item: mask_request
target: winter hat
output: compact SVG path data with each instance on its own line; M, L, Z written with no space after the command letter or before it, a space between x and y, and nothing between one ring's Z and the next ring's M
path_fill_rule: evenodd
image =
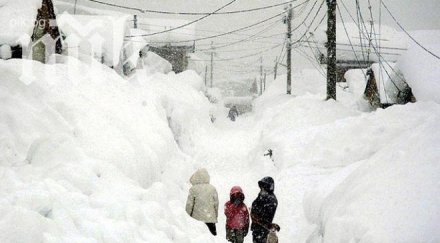
M272 177L265 177L258 182L259 187L263 189L268 192L272 193L274 190L274 181Z
M237 186L236 186L232 187L232 188L230 192L230 200L232 201L237 198L241 198L241 200L244 200L245 198L243 191L242 191L241 187Z

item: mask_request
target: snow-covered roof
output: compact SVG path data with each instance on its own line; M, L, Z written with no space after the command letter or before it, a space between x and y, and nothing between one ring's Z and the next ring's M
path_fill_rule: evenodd
M69 55L82 55L98 57L103 57L106 65L115 67L120 63L121 53L123 46L126 33L127 21L128 16L112 16L90 15L73 15L65 13L58 15L58 24L61 31L66 37L65 42L67 45Z
M433 101L440 104L440 60L427 52L411 41L409 50L400 59L397 66L405 76L407 82L411 88L417 101ZM428 50L440 57L440 30L423 30L411 33L416 40Z
M363 60L362 49L365 55L368 55L368 49L370 53L369 60L375 62L380 61L373 47L369 47L369 40L365 37L371 35L372 42L371 45L374 45L379 52L379 45L381 56L386 60L395 62L401 54L408 48L408 39L400 32L389 26L384 25L380 26L375 24L372 32L369 25L367 30L362 28L364 34L359 34L359 28L357 24L353 23L345 23L345 29L342 23L338 23L336 28L337 30L337 58L340 60L345 60L356 61L356 57L360 60ZM326 28L321 27L316 32L310 41L315 41L322 44L327 42ZM319 51L326 56L327 51L323 45L320 45ZM356 53L355 57L353 49ZM347 28L347 34L345 30Z
M406 82L402 73L397 68L395 63L383 63L381 66L378 62L372 65L372 69L374 73L377 87L379 93L381 104L394 104L398 103L398 99L399 91L405 90Z
M133 28L128 30L128 35L133 36L138 36L136 37L130 38L126 40L126 45L125 43L124 48L125 54L126 56L124 61L129 61L133 64L136 65L138 61L139 57L139 53L144 47L148 45L148 43L145 37L142 37L143 34L149 33L145 31L140 29L133 29Z
M162 46L166 44L192 45L192 42L180 42L182 41L191 40L195 38L196 34L196 28L195 23L181 28L178 27L191 23L187 20L175 19L166 19L144 18L139 18L138 23L138 28L146 31L151 34L164 31L171 29L176 28L178 29L162 33L148 36L145 38L154 46Z
M38 11L42 4L42 0L0 0L0 24L2 28L0 32L0 44L7 44L13 46L17 45L26 46L30 43L30 39L32 35Z

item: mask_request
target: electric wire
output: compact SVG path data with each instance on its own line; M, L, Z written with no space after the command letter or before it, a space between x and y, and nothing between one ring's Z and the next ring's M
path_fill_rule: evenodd
M289 10L284 10L284 11L273 16L262 20L247 26L246 26L230 31L215 35L204 37L186 40L176 41L172 42L175 43L190 42L203 40L215 38L223 36L242 31L261 24L267 22L280 16L286 13ZM308 2L304 2L302 3L301 3L292 7L292 9L296 8ZM125 36L128 37L132 37L149 36L147 35L134 35L130 36Z
M173 31L174 30L180 29L198 22L216 13L232 4L238 0L233 0L224 5L214 11L203 16L195 20L189 22L185 24L175 27L162 31L146 34L140 35L143 36L151 36L159 34L161 34ZM91 1L96 1L94 0L88 0ZM130 36L128 37L132 37L134 36Z
M208 12L179 12L165 11L148 9L144 9L122 5L115 4L103 2L104 1L94 0L88 0L88 1L100 4L118 8L130 10L134 10L143 13L153 13L157 14L176 15L206 15L211 13ZM216 15L234 14L243 13L253 12L263 10L274 8L280 6L282 6L286 4L294 2L296 0L291 0L293 1L284 2L272 5L248 9L237 10L212 13L211 14Z
M405 34L420 47L425 51L433 56L438 59L440 59L440 56L434 53L430 50L428 49L424 46L411 35L400 23L395 17L387 6L384 2L385 1L381 0L381 5L383 5L384 6L386 10L394 21Z

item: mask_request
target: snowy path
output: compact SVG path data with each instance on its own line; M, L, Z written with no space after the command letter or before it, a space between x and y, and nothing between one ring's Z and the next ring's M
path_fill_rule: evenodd
M262 155L258 155L255 148L261 141L260 130L252 114L240 118L234 123L227 120L216 121L216 131L206 135L203 142L199 144L193 159L201 162L202 166L207 168L211 176L211 183L218 189L220 204L219 210L218 237L209 237L214 242L226 242L224 224L226 219L223 213L223 206L229 197L229 191L232 186L238 185L242 187L246 196L245 202L249 208L259 192L257 181L263 177L269 175L275 178L276 183L275 192L279 201L279 207L274 221L281 225L282 229L279 235L281 242L304 242L312 230L304 216L302 203L304 192L320 179L329 174L333 170L299 165L288 169L278 170L272 163L261 164L261 160L265 160ZM250 233L244 242L253 242ZM210 236L207 229L204 237Z

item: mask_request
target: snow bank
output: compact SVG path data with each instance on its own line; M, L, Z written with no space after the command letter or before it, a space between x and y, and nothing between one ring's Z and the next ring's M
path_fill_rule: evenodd
M273 174L278 186L276 191L280 202L288 202L286 206L280 203L277 222L288 227L288 232L280 232L280 237L289 241L304 242L436 242L439 234L434 229L439 223L438 171L440 152L437 148L440 143L440 133L435 132L439 127L435 122L440 117L440 105L430 102L422 102L404 105L396 105L386 109L379 109L373 112L363 112L365 108L357 103L363 91L361 84L365 82L361 69L348 73L348 87L338 87L338 101L325 101L325 82L318 71L303 70L302 75L295 75L292 82L294 95L285 95L285 77L281 77L269 85L265 93L255 100L256 119L259 123L256 129L261 129L260 141L253 152L255 156L250 163L253 168ZM273 150L272 159L262 156L268 148ZM300 210L301 205L305 211Z
M131 78L131 82L138 83L153 91L155 95L159 97L160 102L165 109L167 118L175 139L182 150L188 154L193 154L194 145L204 133L212 125L209 117L211 106L208 99L204 94L205 87L201 77L191 70L176 74L172 72L167 75L157 73L150 77L147 70L140 70L136 75Z
M149 52L142 53L141 64L141 65L143 69L147 74L148 75L152 75L156 73L161 73L166 74L172 71L172 64L165 59L153 52L147 51Z
M0 48L0 59L6 60L11 58L12 57L12 53L11 46L10 46L6 44L5 45L1 45Z
M57 15L58 23L60 30L66 37L65 41L67 45L67 54L76 57L81 57L82 60L87 61L83 57L87 58L92 57L105 64L110 67L117 67L121 60L124 40L126 33L128 15L124 16L73 15L66 13Z
M440 155L438 148L440 141L440 128L437 121L440 117L440 109L438 105L429 104L423 104L425 112L429 114L408 132L403 132L379 151L357 168L347 178L346 171L342 171L333 177L340 178L341 183L334 188L328 196L322 193L322 188L328 187L328 183L324 183L309 196L304 203L310 219L318 225L317 233L310 238L311 242L350 242L355 240L363 242L436 242L440 240L440 234L437 229L440 222L440 187L438 186L440 166L438 159ZM420 110L422 105L409 105L414 108L408 115L413 114ZM404 107L394 108L404 110ZM392 113L387 116L392 117Z
M198 117L209 119L207 100L200 92L188 85L176 75L157 77L143 83L131 82L122 79L112 70L96 62L90 66L66 56L61 64L47 65L27 60L17 60L0 61L0 160L0 242L210 242L209 236L200 234L204 227L186 216L183 205L186 198L186 182L195 166L195 162L189 159L181 153L175 140L176 129L180 124L182 133L195 126Z
M344 75L344 79L346 80L348 87L349 91L353 94L360 97L363 97L367 82L366 78L365 77L366 70L364 69L349 69Z
M398 63L398 67L404 75L407 82L412 89L414 95L418 101L432 101L440 103L440 96L439 98L440 90L440 60L426 52L418 46L414 44L401 58ZM440 35L432 40L437 40L435 41L424 44L425 47L440 57L440 46L438 43L440 40Z
M40 0L0 0L0 25L2 26L2 30L0 33L0 44L7 44L11 46L15 46L19 44L25 47L30 43L34 27L37 15L37 10L41 7L42 1Z

